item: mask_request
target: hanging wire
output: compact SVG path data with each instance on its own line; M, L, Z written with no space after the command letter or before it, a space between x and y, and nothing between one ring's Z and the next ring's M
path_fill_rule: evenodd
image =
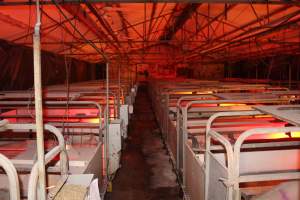
M31 107L33 100L34 95L34 91L33 87L32 87L28 89L29 93L30 94L28 98L27 111L30 116L32 119L33 121L35 118L35 117L33 113L32 112Z
M65 54L64 55L64 61L66 77L66 100L67 104L65 110L64 116L63 117L62 130L62 134L65 135L65 124L66 120L68 123L69 115L69 70L68 61ZM62 40L62 47L64 50L65 46L65 36L64 31L61 32ZM60 23L62 23L62 17L60 13ZM65 138L66 140L69 138Z
M54 5L55 5L58 10L62 15L69 23L73 28L76 33L78 33L82 39L94 49L98 54L102 56L102 57L106 63L106 66L108 66L110 62L109 56L103 51L97 47L94 43L85 37L77 28L66 15L63 11L59 5L56 0L51 0ZM106 170L108 170L109 163L109 159L107 160L106 161ZM108 127L108 124L106 124L106 133L107 135L109 131ZM108 123L108 119L107 114L109 113L106 113L106 123ZM106 171L107 174L105 175L108 175L108 171ZM108 70L107 70L106 74L108 74ZM107 151L105 154L107 155ZM108 141L104 142L107 143L107 142ZM107 177L108 179L110 178L108 177ZM108 67L106 68L108 69ZM107 85L108 87L108 84ZM107 89L108 91L108 88Z
M33 102L34 96L34 82L32 86L32 87L28 89L28 90L30 94L28 98L27 111L30 116L33 119L31 120L35 120L35 115L32 111L31 106ZM29 5L28 23L27 36L26 34L25 43L30 35L31 29L32 29L30 25L31 25L32 12L31 5ZM40 14L43 15L43 13Z
M66 102L66 106L65 113L63 121L62 132L64 135L65 131L65 122L68 122L69 120L69 110L70 92L70 81L71 75L70 77L70 72L72 65L72 60L68 60L68 59L65 53L64 56L65 71L66 75L66 98L67 98ZM63 34L64 32L62 31L62 35L63 41L62 39L63 46L63 50L65 47L65 34ZM71 45L74 40L75 36L75 29L73 29L72 36L73 36L71 39ZM73 50L74 49L70 48L70 52L72 55ZM74 26L76 27L76 20ZM62 20L61 18L59 19ZM61 15L59 16L61 17Z

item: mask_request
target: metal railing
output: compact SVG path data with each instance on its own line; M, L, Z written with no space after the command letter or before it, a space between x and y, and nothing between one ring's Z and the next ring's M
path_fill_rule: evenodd
M60 153L60 172L63 177L67 176L68 172L68 158L63 135L61 133L57 128L51 125L44 125L44 129L55 135L58 141L58 145L51 149L45 156L45 164L47 164L55 158ZM20 190L17 173L13 165L2 156L0 156L0 164L2 159L5 169L9 176L11 199L19 199L20 197ZM38 162L35 162L32 168L29 179L28 190L28 200L35 200L37 192L37 185L39 174L38 166ZM13 130L26 130L30 131L32 130L36 130L36 124L9 124L7 120L2 120L0 124L0 131ZM13 194L13 198L12 197Z

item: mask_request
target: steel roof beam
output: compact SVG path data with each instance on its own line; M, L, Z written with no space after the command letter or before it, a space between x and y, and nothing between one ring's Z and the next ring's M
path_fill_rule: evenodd
M128 28L132 28L134 31L139 37L139 38L144 39L142 34L134 27L138 25L134 25L133 25L125 18L123 18L124 22L128 24L129 25L125 27L128 29ZM143 23L139 23L138 26L139 25Z
M226 61L233 62L234 62L245 59L249 60L250 59L257 59L258 57L260 58L271 57L279 54L280 53L282 55L293 55L298 54L300 53L298 45L290 45L283 48L281 47L277 48L271 47L273 48L264 49L263 53L262 53L259 51L253 51L246 53L231 53L230 56L225 56L218 59L214 59L213 61L205 61L208 63L222 63ZM202 59L198 61L200 62L204 60ZM194 62L199 60L192 60Z
M156 32L160 26L160 25L162 21L161 19L160 21L158 20L160 19L160 18L153 16L154 23L153 24L151 29L155 30ZM159 13L158 12L158 16L161 16L165 9L167 5L167 3L164 3L164 4L161 9ZM150 34L149 39L151 39L155 36L151 35ZM159 23L157 22L159 21ZM153 34L153 31L152 32Z
M248 36L245 38L240 39L242 40L230 42L226 44L222 45L222 46L215 49L208 50L203 54L202 52L202 55L216 53L221 50L225 47L232 44L244 41L248 39L256 37L256 38L259 37L269 34L273 32L282 30L290 27L295 25L300 22L300 16L299 18L289 21L285 23L269 29L258 33L256 33L253 35ZM236 47L238 47L242 45L236 44ZM190 59L192 58L191 56ZM198 54L197 56L199 56Z
M74 33L73 33L66 27L64 23L59 22L53 18L49 15L41 8L41 12L49 19L57 25L57 27L63 28L67 34L68 34L72 37L77 41L81 41L76 37L75 37ZM73 48L79 51L83 52L85 51L80 48L74 45L69 43L67 44L66 44L63 42L60 44L68 46L69 49L73 49ZM42 35L45 37L45 34ZM59 49L58 52L60 51Z
M227 13L236 6L235 5L234 3L233 5L229 5L225 10L216 16L215 17L211 17L208 15L207 14L208 21L205 25L201 26L201 28L197 30L196 34L194 35L196 35L201 31L205 29L206 27L210 27L210 26L213 22L218 21L221 23L223 23L223 21L219 21L219 18L226 15L224 14Z
M112 29L109 25L106 20L102 18L92 4L87 1L86 2L85 4L91 12L97 19L100 23L101 25L106 31L113 39L118 46L118 48L121 48L120 44L119 44L117 36L115 35Z
M81 7L80 5L63 5L62 7L67 11L73 16L77 16L78 20L82 23L90 30L99 38L103 38L108 41L110 41L110 46L114 48L112 49L120 49L114 43L102 30L93 20L89 15L87 15Z
M152 28L153 19L156 13L157 3L153 3L152 8L150 20L149 24L148 33L146 36L146 39L149 39L150 37L151 32Z
M268 15L263 15L265 16L262 16L258 19L256 19L252 21L248 22L245 24L236 29L233 30L225 33L221 35L220 36L213 39L210 44L211 44L217 40L217 41L222 39L237 32L238 31L245 29L257 23L259 23L258 21L264 20L267 16ZM284 11L290 7L291 6L283 6L269 13L268 16L272 16ZM205 49L205 45L201 45L191 50L190 53L191 53L200 49ZM248 33L250 33L249 29L247 32L244 32L239 35L242 35Z
M174 23L169 26L167 24L167 26L164 33L160 36L160 40L170 40L172 39L174 34L176 34L177 31L182 28L182 27L185 23L190 17L192 13L196 11L197 9L201 4L187 4L182 10L179 16L175 17L175 19Z
M297 19L286 22L271 28L267 30L252 34L253 35L246 36L236 41L234 40L224 45L227 46L229 45L231 47L230 45L233 44L238 43L242 41L248 40L248 39L261 37L274 32L279 31L283 29L288 28L293 25L297 24L300 20L300 18L297 18ZM292 13L291 18L295 16L300 15L300 11L295 11L297 12ZM282 18L277 20L276 21L276 22L282 20ZM250 30L249 33L251 33ZM274 22L269 22L272 23ZM221 47L217 48L218 49ZM243 33L242 35L244 35ZM240 37L239 35L238 37Z
M89 0L90 3L146 3L156 3L160 2L165 3L232 3L244 3L249 4L250 2L253 4L288 4L299 5L299 1L297 0L145 0L147 1L141 0ZM0 5L5 6L9 6L28 5L34 5L36 1L34 0L12 1L6 0L0 1ZM59 3L58 4L80 3L85 4L86 0L61 0L57 2ZM53 4L50 0L46 0L41 2L39 3L41 4Z
M124 32L127 38L128 38L130 37L128 29L126 25L125 21L124 17L125 19L123 12L121 11L117 11L118 16L119 16L122 27L122 30L121 31L119 30L116 32Z
M32 28L29 33L25 33L27 34L21 36L17 38L12 40L12 42L15 42L19 40L23 39L32 35L34 31ZM51 25L43 27L43 31L48 30L54 28L58 26L58 24L51 24ZM62 24L68 22L68 20L63 20L63 21L59 23ZM74 17L70 19L70 20L74 20Z
M127 41L129 46L132 48L133 46L132 39L131 41L129 31L126 24L124 15L122 11L117 11L117 13L119 17L120 22L122 26L122 30L120 31L118 30L115 32L119 33L117 32L121 32L125 33L125 35L128 39ZM120 44L120 41L119 42Z

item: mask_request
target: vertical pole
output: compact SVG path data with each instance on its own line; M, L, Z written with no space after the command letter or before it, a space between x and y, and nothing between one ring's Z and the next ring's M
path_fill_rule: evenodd
M182 133L183 133L181 137L182 137L182 162L182 169L183 173L182 177L183 181L183 187L185 190L186 184L186 151L185 146L186 142L188 139L187 123L188 107L184 107L183 109L182 107L183 117L183 128Z
M39 0L36 0L36 11L37 21L34 29L33 42L33 46L34 50L33 54L34 62L34 79L35 101L35 110L36 126L37 148L38 170L38 175L39 195L39 199L44 200L46 199L46 191L45 170L44 149L44 145L43 122L43 111L42 104L41 69L41 60L40 37L40 25L41 27L40 9Z
M138 64L136 64L135 71L135 85L137 83L138 77Z
M291 85L292 75L292 68L290 63L289 66L289 80L288 85L289 89L291 89Z
M299 61L297 61L297 66L296 64L297 68L297 74L296 72L297 75L296 80L299 81L300 69L299 71L300 67ZM299 87L299 86L298 85L298 87Z
M131 74L130 69L130 64L127 60L127 67L126 65L127 69L127 79L129 85L130 83L130 72Z
M109 64L107 61L106 66L106 110L105 115L106 121L105 125L106 129L105 132L106 136L105 140L106 146L106 150L105 154L107 155L106 165L107 173L107 177L109 174L109 162L110 158L109 149L109 119L110 115L109 108Z
M118 98L117 96L118 104L118 118L120 118L120 101L121 99L120 100L121 96L121 75L120 70L121 66L119 65L121 65L121 61L119 57L118 70Z
M257 85L258 79L258 64L256 64L256 71L255 80L256 78L255 82Z
M130 75L131 87L130 88L134 87L133 86L133 74L134 72L132 68L133 68L133 65L131 65L130 70Z

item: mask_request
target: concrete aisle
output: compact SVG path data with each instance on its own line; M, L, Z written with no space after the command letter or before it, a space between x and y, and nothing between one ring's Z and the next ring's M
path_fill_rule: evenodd
M158 129L151 107L151 103L147 95L147 85L141 85L138 92L136 102L134 108L134 114L131 120L129 131L129 136L126 142L126 146L122 154L121 168L118 172L113 182L113 189L112 193L108 193L106 197L107 200L156 200L160 199L165 200L175 200L179 199L179 188L176 182L176 177L172 170L172 167L169 161L169 157L166 153Z

